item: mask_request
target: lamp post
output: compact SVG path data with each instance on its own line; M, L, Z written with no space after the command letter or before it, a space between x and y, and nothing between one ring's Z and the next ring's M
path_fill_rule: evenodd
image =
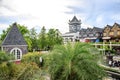
M105 46L104 48L105 44L103 41L103 54L105 54Z
M39 57L40 65L41 68L43 65L43 61L42 57Z

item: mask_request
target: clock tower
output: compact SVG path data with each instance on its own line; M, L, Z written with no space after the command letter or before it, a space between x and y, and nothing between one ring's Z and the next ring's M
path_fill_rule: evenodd
M79 32L81 27L81 20L78 20L75 15L71 21L70 19L68 25L69 23L69 32L74 33Z

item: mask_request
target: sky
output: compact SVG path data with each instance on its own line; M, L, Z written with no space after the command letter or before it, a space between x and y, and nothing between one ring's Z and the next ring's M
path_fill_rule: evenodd
M44 25L46 29L49 30L50 28L59 29L61 33L64 33L69 31L69 27L68 22L75 16L82 22L81 26L82 28L91 27L97 27L104 28L107 24L112 25L116 22L116 23L120 24L120 0L0 0L0 32L1 34L3 29L4 30L8 28L12 23L16 22L19 24L24 25L30 29L34 27L38 33L40 30Z

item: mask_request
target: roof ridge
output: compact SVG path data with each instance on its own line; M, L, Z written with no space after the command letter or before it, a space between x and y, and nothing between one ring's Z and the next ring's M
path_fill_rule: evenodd
M71 21L72 22L76 20L77 21L79 21L75 15Z

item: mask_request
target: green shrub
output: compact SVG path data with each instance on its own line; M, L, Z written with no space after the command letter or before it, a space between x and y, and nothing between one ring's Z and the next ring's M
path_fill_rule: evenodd
M0 64L3 62L8 61L10 59L9 55L4 52L1 52L0 50Z
M41 80L39 79L43 76L41 76L42 72L39 67L38 67L36 63L31 63L26 65L25 65L23 69L22 67L22 70L19 74L17 80L36 80L34 79Z
M36 63L30 63L26 64L20 63L22 64L8 63L2 63L0 66L0 80L33 80L37 79L38 80L42 80L40 79L44 77L42 77L42 72L40 68L38 67Z
M0 80L9 80L9 76L10 72L8 66L6 66L6 63L2 63L0 66Z
M26 58L23 58L23 60L29 62L26 64L27 63L23 63L21 62L20 64L16 64L13 62L8 61L12 59L11 55L7 54L3 52L0 52L0 80L33 80L37 79L35 80L41 80L45 78L43 77L42 76L42 71L38 66L38 64L35 64L39 62L39 57L38 59L39 54L34 54L36 55L29 54L24 57ZM34 55L34 59L33 57Z
M102 68L98 65L99 53L98 53L99 51L91 45L87 43L79 43L71 44L69 43L65 45L59 45L54 47L52 52L51 52L49 56L51 60L50 59L49 68L48 67L49 71L49 72L51 76L51 80L102 80L102 78L105 74Z
M40 62L39 58L42 57L45 63L45 54L37 53L29 53L25 55L24 55L21 61L25 63L29 63L33 62L37 64L39 66L40 66Z

